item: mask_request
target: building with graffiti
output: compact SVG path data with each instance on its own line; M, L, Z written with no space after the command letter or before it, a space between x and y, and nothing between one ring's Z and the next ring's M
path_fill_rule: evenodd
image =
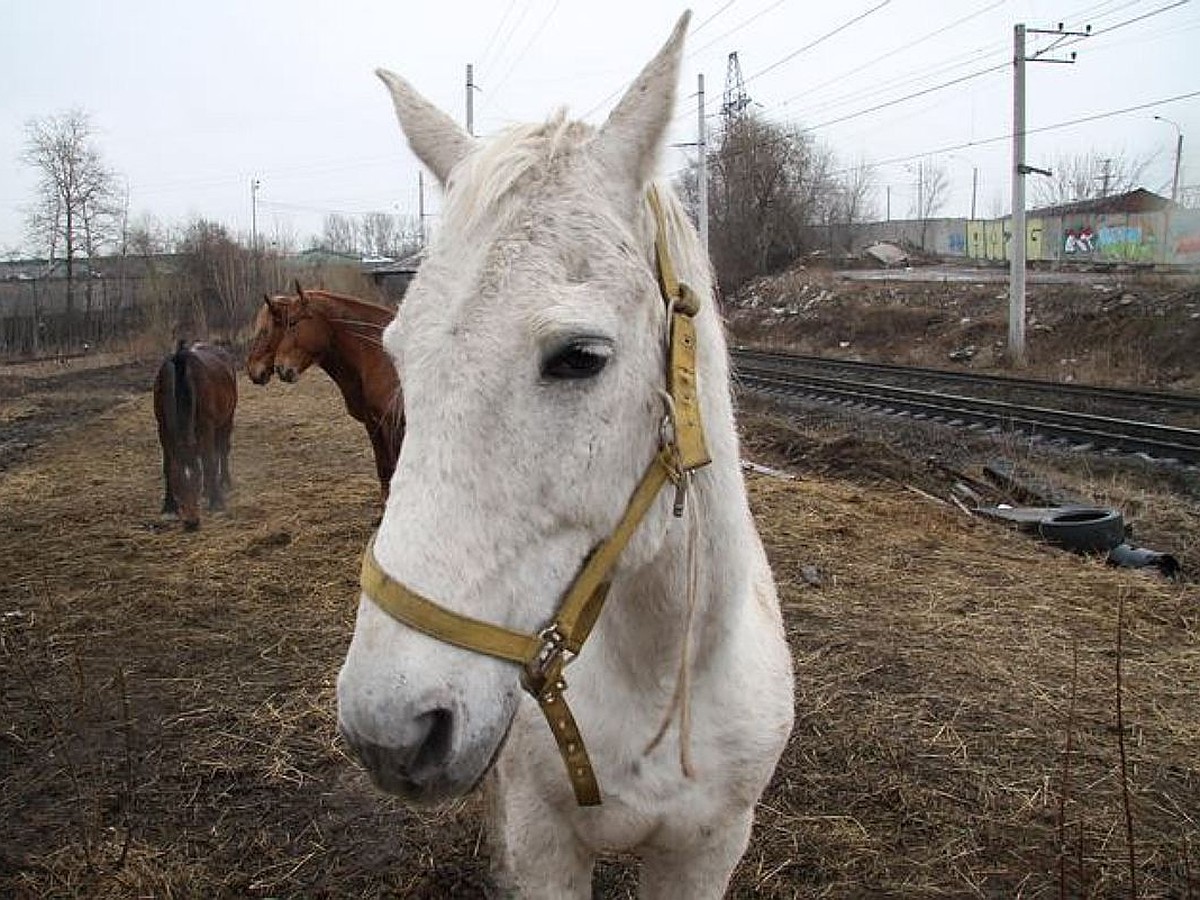
M1188 209L1148 190L1138 189L1128 193L1028 211L1026 221L1026 257L1030 263L1070 263L1200 266L1200 209ZM998 219L980 220L947 218L869 223L856 230L854 250L878 241L893 241L943 257L1000 263L1010 260L1011 216Z

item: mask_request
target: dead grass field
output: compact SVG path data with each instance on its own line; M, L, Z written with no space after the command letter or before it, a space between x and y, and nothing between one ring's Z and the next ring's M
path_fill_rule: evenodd
M434 811L412 811L373 792L335 735L334 678L352 630L359 553L372 527L377 496L367 441L326 378L315 372L296 386L253 387L243 379L234 445L232 505L191 535L159 522L159 459L148 394L129 399L30 452L0 479L0 895L16 897L481 897L488 872L477 798ZM789 481L750 475L753 502L779 581L797 667L796 729L759 814L753 843L736 876L733 897L1113 897L1166 897L1196 896L1200 885L1200 589L1070 556L916 495L895 483L810 477ZM632 897L636 886L628 863L614 859L597 870L597 897Z

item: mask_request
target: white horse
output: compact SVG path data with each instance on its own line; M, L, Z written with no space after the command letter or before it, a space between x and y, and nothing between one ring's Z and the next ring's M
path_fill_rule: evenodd
M604 851L634 851L641 860L644 897L721 897L750 838L754 809L786 743L793 722L793 673L771 572L748 508L732 411L727 354L704 253L675 196L657 187L663 211L656 218L650 181L672 112L687 13L659 54L648 64L600 130L556 116L542 125L517 127L486 144L478 143L398 77L381 70L410 146L447 189L441 229L384 340L404 384L408 430L374 546L368 553L354 636L338 680L339 729L380 788L424 804L461 795L487 782L493 871L502 892L527 897L590 897L594 858ZM579 733L558 734L562 721L522 689L522 666L426 624L422 616L464 617L549 649L558 664L571 657L548 630L585 559L617 532L629 540L598 579L610 587L603 613L567 670L568 691L554 669L550 702L569 700ZM669 462L674 432L688 427L686 390L665 400L671 308L662 299L672 288L655 251L656 236L700 303L694 322L698 406L712 462L689 478ZM667 489L649 493L644 516L629 522L630 500L663 458ZM399 616L378 599L385 581L409 598ZM689 485L681 518L670 480ZM589 773L599 793L587 801L579 783Z

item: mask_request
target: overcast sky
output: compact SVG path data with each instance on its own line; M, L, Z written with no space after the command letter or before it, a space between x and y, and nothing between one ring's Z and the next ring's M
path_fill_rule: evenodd
M0 252L24 245L23 207L33 199L35 174L19 162L29 120L78 108L90 114L103 158L128 184L131 218L147 213L172 226L201 215L248 235L251 223L251 179L258 179L258 227L265 240L282 233L303 245L329 212L356 214L374 210L416 214L418 165L402 141L386 91L372 73L379 65L397 71L459 121L465 121L465 66L475 65L475 132L483 136L513 122L540 120L562 105L574 116L599 124L632 78L662 43L685 6L653 0L424 0L420 1L211 0L189 5L150 0L0 1ZM1070 47L1079 54L1074 65L1031 63L1028 68L1029 163L1049 167L1060 155L1097 151L1110 156L1153 157L1142 183L1149 189L1169 194L1177 130L1154 115L1177 122L1184 134L1183 183L1200 182L1200 3L1169 0L970 0L958 4L921 0L705 0L695 3L672 142L695 141L697 74L705 75L710 127L717 128L729 54L736 50L753 108L770 119L805 126L847 166L862 160L876 164L880 215L890 186L892 217L907 215L915 192L914 163L929 156L945 168L954 189L941 213L965 216L970 209L972 170L978 169L977 208L981 216L1007 211L1012 98L1012 26L1079 29L1089 23L1095 35ZM663 158L664 175L684 166L686 150L676 148ZM1031 54L1051 39L1030 37Z

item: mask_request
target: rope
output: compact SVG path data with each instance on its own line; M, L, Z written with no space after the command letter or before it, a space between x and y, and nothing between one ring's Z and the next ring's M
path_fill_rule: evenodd
M690 751L691 733L690 701L692 673L691 656L691 641L698 589L698 571L696 560L697 526L698 516L689 513L686 556L687 578L687 608L680 655L680 662L676 675L676 681L670 702L654 736L644 750L644 755L651 753L663 739L677 709L679 713L680 768L686 778L694 778L694 770ZM684 473L682 477L690 477L690 473Z

